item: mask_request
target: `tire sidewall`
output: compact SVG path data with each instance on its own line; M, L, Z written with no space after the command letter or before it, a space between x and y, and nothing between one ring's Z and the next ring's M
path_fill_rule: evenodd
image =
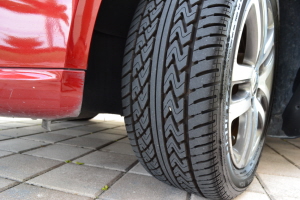
M232 68L234 59L234 53L235 53L238 40L238 31L241 27L241 21L245 12L245 8L247 4L251 0L237 0L233 13L234 15L232 19L231 26L228 31L229 33L228 47L225 58L223 76L222 96L224 97L221 102L220 117L220 122L219 127L221 131L221 155L225 179L230 183L229 188L234 191L240 192L244 191L246 187L250 185L254 178L256 169L258 165L264 143L266 130L265 130L257 149L253 157L250 162L245 168L241 169L236 168L232 160L230 151L229 134L229 104L230 100L231 90ZM277 9L275 11L277 4L276 0L271 0L273 8L275 24L275 28L277 27L278 23ZM267 122L269 121L269 115L268 113Z

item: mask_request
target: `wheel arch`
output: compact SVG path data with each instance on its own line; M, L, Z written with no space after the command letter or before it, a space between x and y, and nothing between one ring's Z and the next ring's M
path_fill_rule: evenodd
M73 8L73 18L72 22L70 26L69 38L67 46L65 68L87 69L87 64L90 47L92 36L93 31L97 16L102 0L88 0L90 1L82 0L73 0L73 4L75 1L75 5Z
M278 55L277 64L278 62L276 77L273 105L270 124L267 135L274 137L286 138L289 137L300 137L300 131L283 131L288 129L283 121L289 120L288 116L292 114L292 112L299 112L294 109L294 107L291 110L288 105L293 104L293 98L297 93L297 87L300 81L300 71L299 67L300 57L300 18L299 14L300 6L300 2L292 0L278 0L280 13L279 12L280 20L279 30L278 47Z
M136 8L140 0L93 0L101 3L98 8L93 28L90 33L91 38L89 51L88 54L86 76L81 114L79 117L84 117L86 114L91 115L99 113L107 113L122 114L121 85L121 75L124 49L126 44L127 34Z

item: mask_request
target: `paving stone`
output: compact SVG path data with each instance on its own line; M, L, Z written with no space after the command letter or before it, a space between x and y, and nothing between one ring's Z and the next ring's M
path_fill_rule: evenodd
M258 193L246 191L245 192L238 196L239 197L234 198L234 200L269 200L269 198L267 194ZM195 194L192 194L191 199L192 200L208 200L208 199L194 195Z
M34 156L47 158L55 160L65 161L67 160L71 160L84 154L92 150L72 146L64 145L60 145L56 144L54 145L53 145L45 147L30 151L25 153L26 154Z
M3 126L14 128L18 128L32 126L34 125L30 124L29 124L17 122L8 122Z
M291 144L282 140L276 139L278 140L270 140L267 142L267 146L268 145L274 149L280 154L284 156L299 167L300 165L300 148L298 148Z
M104 123L98 123L97 126L102 128L105 129L109 129L116 128L118 125L119 127L119 125Z
M80 126L80 124L76 124L72 122L59 122L51 124L50 128L54 130L63 129L65 129L73 127Z
M128 138L125 138L118 141L119 142L130 144L130 142Z
M88 134L91 132L83 130L71 129L64 129L62 130L52 131L48 133L53 134L63 135L67 136L76 137Z
M266 141L266 143L267 145L272 147L273 148L272 146L276 147L276 149L286 149L290 148L295 149L300 149L296 147L292 144L284 140L276 138L268 138Z
M80 138L76 138L60 142L58 143L61 144L65 144L75 146L87 148L93 149L97 149L112 142L112 141L107 140L103 140L92 138L88 138L78 137Z
M13 152L18 153L29 150L40 147L47 145L47 144L42 142L34 141L19 139L10 139L12 140L8 140L2 141L0 143L0 150L10 151Z
M266 144L263 148L262 154L269 154L267 153L275 154L279 154L277 153L269 147L268 147Z
M82 121L76 120L78 121L68 121L69 124L75 124L73 125L77 126L89 125L94 124L98 122L90 121Z
M24 181L32 177L51 169L52 168L60 164L61 164L61 162L53 160L42 158L26 155L18 154L17 154L2 158L0 160L0 176L6 178L19 181Z
M127 136L127 132L125 130L113 129L108 129L101 132L107 133L118 134L122 135Z
M5 140L12 138L13 137L6 136L4 135L0 135L0 141Z
M299 200L299 198L285 197L284 196L284 200ZM276 200L277 200L277 199L276 198Z
M159 181L152 177L139 175L135 174L127 174L123 177L104 193L100 197L100 199L109 200L154 200L170 199L171 200L180 200L187 199L187 193L183 191L170 186Z
M100 127L108 129L109 128L114 128L120 125L110 124L106 122L100 122L92 125L89 126L91 126Z
M130 173L137 174L141 175L152 176L152 175L148 173L144 167L139 163L137 165L132 168L129 172Z
M7 189L8 188L9 188L17 184L18 184L18 182L2 178L0 178L0 192ZM0 195L0 199L3 199L5 198L1 198L1 197Z
M42 120L40 119L24 118L18 118L20 117L16 118L12 118L13 120L11 121L22 122L27 123L33 121L38 121L42 122Z
M29 118L20 118L6 117L0 117L0 122L2 123L3 122L7 122L5 123L12 121L14 121L25 120Z
M254 192L250 191L246 190L248 191L246 191L234 199L235 200L257 200L255 199L260 200L269 200L269 198L267 194L259 192L259 193ZM193 194L192 193L191 200L207 200L206 198L200 197Z
M6 130L4 130L0 131L0 135L2 135L12 137L20 137L34 134L38 133L42 133L47 131L46 130L39 126L33 126L31 127L17 128Z
M23 119L18 122L23 123L35 125L41 125L42 124L42 120L35 120L29 119L27 120Z
M287 139L284 141L286 141L300 148L300 138L296 139Z
M247 191L250 192L260 193L265 194L265 192L263 188L259 182L256 177L253 179L253 181L249 187L248 187Z
M87 133L92 133L97 132L108 128L98 126L97 124L92 124L94 125L81 126L68 129L71 130L76 130L85 131Z
M299 194L300 188L300 178L290 177L278 176L263 174L259 174L260 177L262 181L266 186L268 190L272 196L276 197L276 199L285 199L285 197L295 198L300 199L300 192ZM298 173L299 175L300 173L300 169Z
M125 136L120 135L105 133L100 132L98 133L93 133L82 137L85 138L92 138L104 140L116 141L124 137Z
M38 125L27 127L22 128L23 130L27 130L31 131L35 133L47 132L48 131L44 129L41 125L40 123L39 125Z
M123 117L121 118L117 119L119 120L114 120L117 118L110 120L107 119L101 123L106 124L108 124L118 126L124 125L124 118Z
M247 191L243 193L234 199L235 200L269 200L269 198L267 194L262 194L260 193L250 192Z
M296 177L300 178L300 175L299 170L297 167L290 163L284 158L280 155L278 154L270 153L264 152L266 153L263 153L256 173L263 174L278 175L283 176Z
M105 120L105 118L101 116L99 118L99 113L97 116L92 119L88 120L95 123L104 122ZM100 115L101 115L101 114L100 113Z
M50 143L54 143L65 140L75 137L75 136L64 135L58 134L53 134L49 132L47 133L43 133L29 136L23 137L21 138L24 139L38 141L40 141Z
M124 155L108 152L103 152L97 151L89 154L83 157L76 159L76 161L81 162L87 165L104 168L115 170L124 171L124 172L128 170L137 160L135 156L128 155Z
M108 120L112 120L108 122L121 123L119 124L124 124L124 116L118 115L117 116L110 119ZM108 119L109 118L106 118L106 122Z
M126 131L126 126L124 125L121 126L113 128L114 129Z
M67 164L62 166L44 174L28 181L28 183L48 188L57 190L90 197L95 198L103 191L100 189L106 185L111 185L121 174L121 172L93 167L81 165Z
M65 193L63 192L39 187L26 184L22 184L15 187L0 193L0 199L11 200L92 200L91 198L87 197L80 196L72 194Z
M135 155L130 144L123 143L119 142L116 142L108 146L101 149L101 151L106 151L111 152L118 153L122 154Z
M0 124L0 131L1 131L9 129L14 129L12 127L6 126L4 125L6 124Z
M189 200L209 200L203 197L200 197L196 195L192 194L191 197L191 199Z
M0 149L0 158L6 156L13 154L12 152L2 151Z
M274 142L280 142L278 143L284 142L284 140L279 138L267 137L266 138L265 143Z
M103 123L103 121L101 120L93 119L89 121L93 123L91 124L88 125L99 125Z

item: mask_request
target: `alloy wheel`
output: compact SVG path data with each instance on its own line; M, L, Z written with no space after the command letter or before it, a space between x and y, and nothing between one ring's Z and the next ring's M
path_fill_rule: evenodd
M239 33L232 73L231 89L231 97L229 110L230 150L233 162L237 168L244 168L249 164L259 146L265 128L267 115L269 110L273 80L275 52L274 47L274 36L275 32L272 6L269 0L252 0L247 3L241 26Z

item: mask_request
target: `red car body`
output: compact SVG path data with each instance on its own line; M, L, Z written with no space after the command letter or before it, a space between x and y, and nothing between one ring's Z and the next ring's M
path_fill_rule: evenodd
M1 0L0 5L0 116L40 118L48 120L69 119L88 119L100 113L109 113L122 114L122 105L121 90L126 90L126 85L121 85L123 52L126 47L127 34L131 26L135 26L134 12L140 0ZM300 29L300 18L298 14L300 7L299 1L287 0L281 2L280 11L280 20L278 48L278 70L275 85L274 98L268 135L276 137L298 137L300 133L300 127L298 121L300 114L299 110L300 88L297 90L300 80L299 62L300 58L298 55L300 43L299 37ZM150 24L145 20L142 25L146 27ZM154 9L150 3L148 9Z
M47 119L56 119L70 117L75 117L79 115L82 102L85 74L92 35L101 0L6 0L0 2L0 86L0 115L11 117L29 117Z

